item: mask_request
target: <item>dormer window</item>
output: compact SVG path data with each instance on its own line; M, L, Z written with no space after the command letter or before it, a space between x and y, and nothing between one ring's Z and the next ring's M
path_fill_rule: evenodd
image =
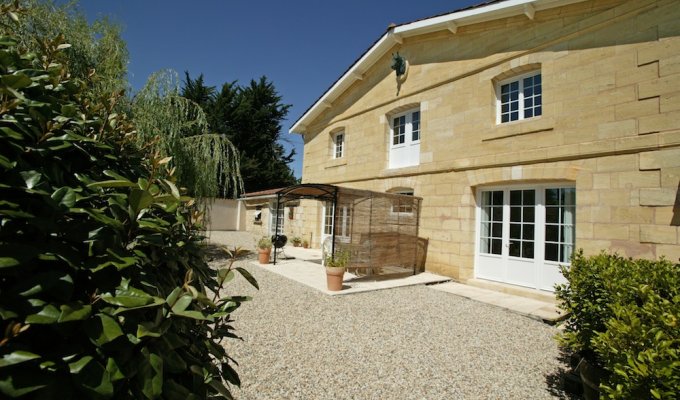
M527 74L516 76L498 83L497 88L497 123L499 124L531 118L542 115L542 81L540 71L534 71Z

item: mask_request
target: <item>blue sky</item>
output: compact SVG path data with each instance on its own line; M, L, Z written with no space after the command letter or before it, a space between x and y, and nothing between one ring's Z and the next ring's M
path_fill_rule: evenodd
M288 130L301 115L370 45L384 33L389 23L403 23L455 10L483 2L483 0L421 1L392 0L388 1L352 0L337 1L301 0L280 1L206 0L195 1L161 0L80 0L80 8L90 20L104 16L121 25L130 55L129 79L134 91L140 89L150 74L161 69L171 68L181 74L187 69L193 78L203 73L207 84L219 87L225 82L237 81L242 85L263 75L273 82L284 102L292 105L287 120L282 123L282 138L286 147L296 147L297 154L295 162L291 165L297 177L301 177L302 161L302 140L300 136L288 134Z

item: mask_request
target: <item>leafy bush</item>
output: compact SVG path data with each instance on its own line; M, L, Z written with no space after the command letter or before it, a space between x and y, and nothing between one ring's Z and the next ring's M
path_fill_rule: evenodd
M562 270L569 283L557 287L557 296L563 308L570 313L565 322L565 331L560 337L561 342L572 351L579 352L590 361L600 366L608 373L601 385L602 393L609 398L620 399L643 398L675 398L680 391L680 266L666 261L635 260L604 253L586 259L580 250L574 255L571 267Z
M220 340L233 336L230 315L245 298L218 296L220 288L235 275L231 266L216 272L206 264L195 223L199 216L188 198L181 197L168 166L169 159L143 153L130 143L135 130L125 116L114 113L116 95L93 101L82 94L89 83L70 80L66 66L58 63L66 46L57 40L47 44L41 61L17 50L15 40L0 36L0 278L0 397L45 398L185 399L230 396L222 382L240 383ZM253 283L252 276L240 270Z
M258 240L257 247L262 250L272 249L272 242L270 238L266 236L263 236Z

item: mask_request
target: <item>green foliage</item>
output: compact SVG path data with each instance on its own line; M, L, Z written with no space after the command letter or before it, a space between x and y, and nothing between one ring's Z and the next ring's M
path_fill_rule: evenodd
M608 375L600 385L604 396L615 399L648 398L677 398L680 387L680 265L663 260L657 261L628 259L606 253L586 258L580 251L574 255L571 268L562 268L569 283L557 287L557 296L563 308L570 313L565 322L565 331L560 337L563 344L572 350L580 353L606 370Z
M128 54L126 43L122 40L120 27L105 19L99 19L90 24L82 13L77 10L75 2L62 2L58 5L52 1L28 0L20 0L21 9L3 13L0 19L0 34L7 35L17 38L18 46L28 53L33 53L38 56L33 59L34 67L44 64L45 60L52 59L52 55L47 53L46 42L62 35L64 42L71 45L61 53L63 63L68 65L68 71L73 78L84 79L88 78L89 86L82 91L93 97L120 91L127 88L126 76L127 72Z
M336 249L334 255L328 254L327 253L324 265L327 267L345 268L348 266L350 259L350 252L345 249Z
M179 94L179 84L176 74L170 70L151 75L144 88L134 98L132 102L133 117L137 130L136 137L139 145L149 145L164 156L172 156L180 185L187 188L192 195L198 197L208 197L225 196L230 192L242 191L242 183L239 166L239 154L227 137L221 134L210 134L204 111L199 105Z
M204 84L202 75L193 80L186 72L182 95L201 105L206 114L211 129L228 137L240 153L240 171L247 191L255 191L294 185L296 181L288 164L292 161L295 154L294 149L286 155L283 147L279 142L281 138L281 123L286 116L290 107L281 103L281 99L272 83L263 77L258 81L252 80L249 85L241 87L234 82L224 84L218 94L215 89Z
M257 248L265 250L266 249L271 249L272 245L272 242L270 238L266 236L264 236L260 238L257 244Z
M0 38L0 260L0 398L81 399L155 399L231 398L222 381L239 384L238 376L220 340L233 336L230 315L247 298L220 296L220 290L235 270L251 282L255 281L246 271L230 266L216 272L207 265L195 223L199 216L190 199L180 195L165 156L141 152L131 140L135 128L124 114L114 113L117 97L112 95L107 102L89 101L86 89L92 82L69 79L66 67L55 62L65 45L50 41L43 54L56 56L39 64L9 37Z

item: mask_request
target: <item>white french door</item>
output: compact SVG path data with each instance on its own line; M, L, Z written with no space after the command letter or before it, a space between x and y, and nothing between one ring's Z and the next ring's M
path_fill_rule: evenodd
M339 241L349 241L351 230L351 205L347 204L337 204L338 220L339 225L336 234L336 239ZM324 217L322 223L323 224L322 228L321 243L323 244L326 238L331 237L333 232L335 217L333 213L333 207L332 202L324 202L323 213Z
M559 265L568 264L574 247L575 205L575 189L570 187L547 185L541 186L492 188L478 190L477 225L475 277L544 290L553 291L556 283L565 282L559 270Z

